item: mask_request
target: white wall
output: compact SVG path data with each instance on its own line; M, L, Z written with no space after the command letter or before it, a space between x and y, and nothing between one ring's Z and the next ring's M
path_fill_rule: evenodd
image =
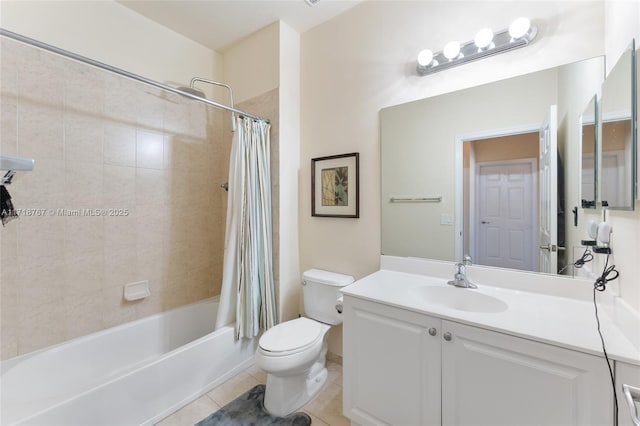
M640 311L640 265L638 261L640 257L640 207L637 203L635 212L612 211L608 213L608 218L613 227L612 242L613 253L612 260L620 272L619 280L621 295L626 302ZM636 1L607 1L605 7L605 51L607 58L607 72L611 70L625 49L629 44L632 38L636 38L636 48L640 40L640 4Z
M378 269L380 252L380 173L379 112L381 108L531 72L604 54L604 4L596 2L481 2L376 2L368 1L302 35L302 111L300 187L300 232L301 270L316 267L350 274L360 278ZM448 40L470 41L478 29L488 26L498 29L506 28L513 19L524 14L540 25L539 37L528 47L425 77L418 77L415 72L416 53L428 47L438 51ZM313 218L310 214L310 158L349 152L360 152L360 219ZM334 337L331 350L341 354L340 340Z
M221 55L140 15L114 1L2 1L0 5L0 24L3 28L143 76L170 85L187 85L194 76L216 79L221 75Z
M235 100L238 103L262 94L279 87L280 79L280 22L275 22L227 48L223 53L223 78L225 82L233 87Z
M603 4L593 2L364 2L345 13L303 34L302 41L302 143L301 151L300 202L301 268L318 267L354 275L359 278L378 269L380 253L380 201L379 110L384 107L551 67L603 54ZM470 40L481 27L505 28L516 16L529 15L540 27L540 33L534 44L522 49L425 77L418 77L414 71L417 52L426 47L437 49L450 39ZM309 158L355 151L360 152L360 219L311 218L310 213Z
M297 317L300 312L301 273L299 265L298 202L298 174L300 159L300 34L283 22L280 22L280 58L279 62L280 70L279 82L280 86L279 137L279 185L280 203L279 207L280 235L280 280L279 285L280 317L282 321Z

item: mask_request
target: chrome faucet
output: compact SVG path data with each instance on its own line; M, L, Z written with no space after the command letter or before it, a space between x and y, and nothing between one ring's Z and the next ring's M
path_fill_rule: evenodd
M477 285L473 284L466 278L465 271L465 266L471 262L465 257L465 261L462 263L456 263L456 272L453 280L447 282L447 284L459 287L475 289L477 288Z

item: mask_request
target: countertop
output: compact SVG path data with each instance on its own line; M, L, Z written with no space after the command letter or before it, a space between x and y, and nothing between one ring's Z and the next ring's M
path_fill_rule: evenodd
M447 279L421 274L382 269L342 289L342 293L346 296L377 302L419 313L549 344L603 357L602 345L597 330L593 300L566 297L479 284L477 289L455 288L446 284ZM469 312L450 308L439 304L432 304L425 300L417 297L412 289L421 286L433 286L448 287L461 292L475 292L497 298L509 305L503 312L488 313ZM606 309L598 304L601 327L609 359L640 365L640 349L636 347L609 315L610 309ZM640 322L636 330L640 331Z

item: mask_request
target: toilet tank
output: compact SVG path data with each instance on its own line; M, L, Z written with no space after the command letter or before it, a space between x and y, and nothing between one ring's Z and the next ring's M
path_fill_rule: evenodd
M311 269L304 272L302 281L303 289L303 298L305 313L307 317L327 324L334 325L342 323L342 316L337 311L335 307L337 300L341 295L339 292L341 288L354 282L354 278L352 276L316 269Z

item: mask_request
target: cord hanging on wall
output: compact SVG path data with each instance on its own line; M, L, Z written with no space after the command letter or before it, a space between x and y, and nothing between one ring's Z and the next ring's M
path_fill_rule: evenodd
M473 61L528 45L536 37L538 30L527 17L520 17L513 21L509 28L494 33L490 28L480 29L472 41L461 44L456 41L451 41L444 46L443 50L435 53L431 49L426 49L420 52L417 59L417 73L422 76L430 74Z

